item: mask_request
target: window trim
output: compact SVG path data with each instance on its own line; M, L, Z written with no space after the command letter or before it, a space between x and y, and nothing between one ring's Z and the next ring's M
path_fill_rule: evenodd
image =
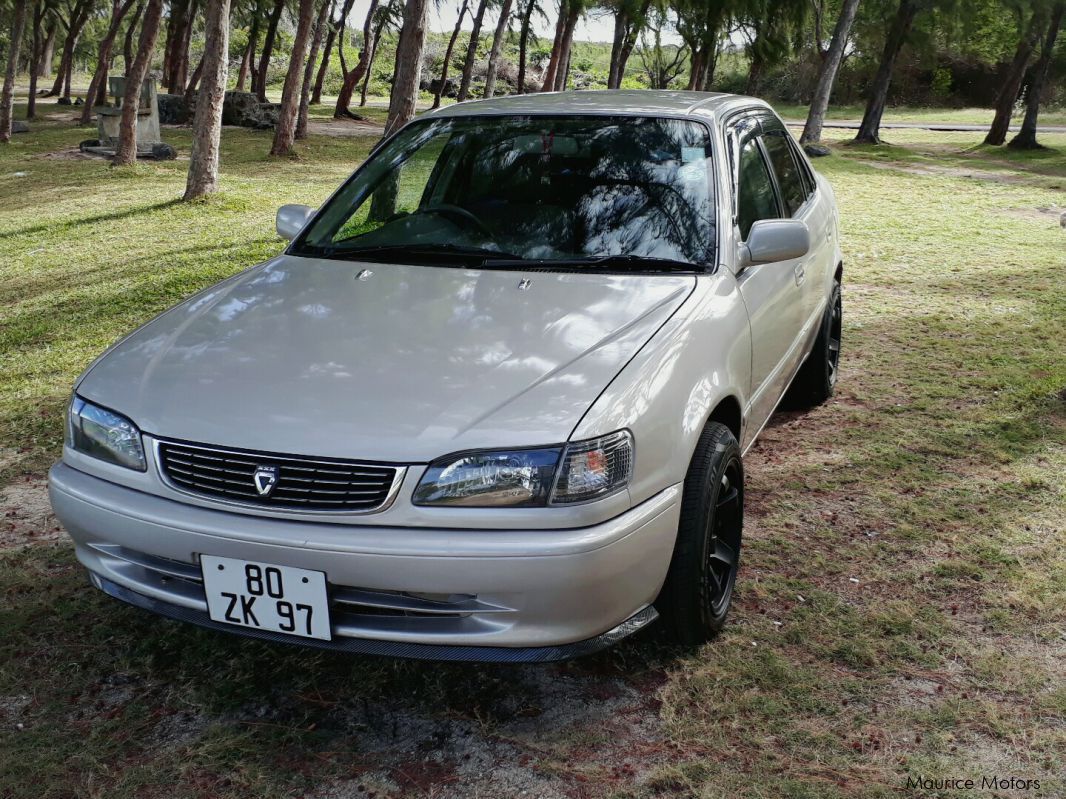
M760 142L768 159L769 159L769 151L764 142L765 137L770 136L781 137L785 142L786 148L793 162L801 176L800 180L804 193L804 201L788 216L782 216L781 218L795 219L806 208L814 196L814 190L807 191L812 184L806 176L805 171L796 157L793 147L788 142L792 138L788 131L780 128L764 131L760 138ZM771 170L778 192L780 211L784 214L785 206L784 197L773 161L770 159Z
M769 178L774 195L778 214L777 219L785 219L782 196L778 181L767 151L762 141L762 134L761 129L756 129L749 135L745 135L737 150L737 166L735 180L734 201L735 209L733 225L736 232L740 233L739 222L739 177L740 155L749 142L753 142L762 159L764 168ZM747 237L738 239L743 242L747 242Z

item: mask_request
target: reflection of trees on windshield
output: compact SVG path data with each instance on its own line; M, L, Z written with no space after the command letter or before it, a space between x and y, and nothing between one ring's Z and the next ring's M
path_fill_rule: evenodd
M629 117L473 117L432 121L388 144L339 195L307 236L307 244L341 244L354 247L402 244L451 244L497 249L529 258L554 259L631 255L704 263L712 259L715 236L708 139L702 124L682 120Z
M605 127L593 134L593 148L612 154L610 159L600 159L590 174L597 186L583 196L576 209L585 228L585 250L589 255L632 254L705 262L710 259L713 243L709 177L706 161L706 139L701 128L691 124L667 120L642 119L630 124Z

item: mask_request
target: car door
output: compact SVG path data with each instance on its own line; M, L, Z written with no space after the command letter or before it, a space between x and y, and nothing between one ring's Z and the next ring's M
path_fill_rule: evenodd
M800 332L804 355L809 348L823 311L829 274L832 269L832 220L816 190L812 175L808 173L794 141L781 122L774 117L762 118L763 133L761 139L778 187L784 216L805 221L811 234L811 250L806 258L802 260L797 278L802 293L803 323Z
M797 276L803 265L795 261L742 266L741 252L752 226L758 220L781 218L783 214L778 188L761 140L762 128L757 119L747 118L734 125L729 134L734 171L734 240L736 247L737 283L748 312L752 342L752 362L749 413L751 435L757 433L774 409L797 365L797 340L803 321L802 280Z

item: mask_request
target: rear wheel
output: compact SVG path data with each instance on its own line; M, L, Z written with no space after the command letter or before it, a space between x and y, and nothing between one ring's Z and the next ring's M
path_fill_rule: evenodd
M731 602L739 561L743 522L743 469L739 445L731 431L720 423L710 422L703 431L684 483L681 515L675 548L666 580L655 605L671 638L684 645L695 645L709 640L723 627Z
M826 401L833 395L838 377L839 363L841 347L842 315L841 283L835 280L829 305L824 314L818 336L808 357L794 379L789 391L791 404L806 407L813 407Z

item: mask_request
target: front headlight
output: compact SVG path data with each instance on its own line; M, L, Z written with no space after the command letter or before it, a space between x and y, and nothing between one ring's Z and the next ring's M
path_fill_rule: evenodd
M146 463L140 431L129 419L88 402L75 395L70 406L67 434L67 443L74 450L117 465L141 471L146 471Z
M413 504L478 507L535 507L553 504L574 504L598 499L625 488L631 476L633 461L633 439L629 431L620 431L600 438L540 449L465 453L444 458L430 464L413 495Z
M414 494L413 500L416 505L491 506L535 506L545 504L560 459L561 447L532 450L500 451L469 453L442 459L430 464Z

